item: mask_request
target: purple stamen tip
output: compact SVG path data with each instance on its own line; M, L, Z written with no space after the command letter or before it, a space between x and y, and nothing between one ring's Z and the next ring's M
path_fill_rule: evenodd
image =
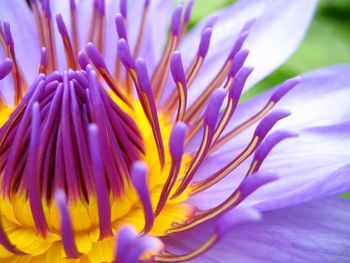
M171 58L170 65L172 75L175 82L176 83L180 82L184 87L185 89L186 87L186 77L183 66L180 52L179 51L175 51L172 56Z
M295 133L290 132L286 131L276 131L267 137L255 152L254 159L259 161L261 163L266 157L275 145L276 145L283 140L287 138L297 137L298 135Z
M98 9L99 5L99 0L94 0L93 3L93 7L94 9Z
M242 91L247 79L253 70L253 67L244 67L240 69L237 74L233 80L232 84L229 91L229 98L233 98L237 102L239 98L242 92Z
M228 77L234 77L238 71L243 65L249 53L249 50L244 49L239 51L238 51L236 55L234 56L232 64L228 75L230 76Z
M74 10L76 9L76 5L75 0L70 0L70 8Z
M7 76L11 71L13 66L13 65L12 61L8 58L4 58L6 59L0 64L0 80Z
M120 3L120 12L125 19L127 16L127 1L125 0L121 0Z
M89 63L89 62L85 54L81 51L78 54L78 60L80 67L84 70L85 70L87 66Z
M248 32L246 31L245 31L241 33L235 43L229 55L228 59L233 59L241 48L244 42L248 36Z
M199 47L198 52L198 57L200 57L204 58L207 54L209 47L211 37L212 33L212 29L211 27L207 27L202 33Z
M67 28L64 22L61 14L60 13L56 15L56 21L58 28L59 31L62 36L68 36L68 33Z
M219 236L221 237L226 234L233 228L242 223L251 222L255 222L259 221L263 218L262 217L261 213L257 210L253 208L235 208L226 213L222 216L220 217L216 223L216 227L215 229Z
M145 6L149 6L150 4L150 0L145 0Z
M105 15L105 0L100 0L99 2L98 9L97 9L100 15L103 16Z
M135 62L131 53L128 45L126 40L124 39L120 39L118 42L118 55L120 59L124 65L126 67L129 69L135 69Z
M169 141L169 147L170 153L173 158L178 160L182 157L183 153L183 149L185 137L187 129L187 125L183 122L177 122L172 130Z
M290 115L290 112L282 110L277 110L272 112L271 112L261 120L261 121L258 125L254 133L254 136L258 136L261 141L273 127L278 121Z
M220 88L217 88L212 94L209 101L208 105L204 114L204 123L210 127L215 127L220 109L224 99L227 93L224 89Z
M241 32L249 31L253 24L255 23L256 19L257 18L252 18L254 19L251 19L245 23L245 25L243 27Z
M130 225L124 225L119 229L117 237L117 245L116 249L117 251L115 260L112 262L115 263L124 262L125 255L125 251L127 251L133 243L133 241L137 238L137 234L134 228Z
M14 44L11 32L11 30L9 22L5 21L3 23L3 31L6 44L10 46L13 46Z
M144 232L148 232L152 227L153 226L154 218L152 206L149 193L149 189L147 184L147 180L148 168L146 164L140 161L137 161L132 164L131 171L131 177L133 185L138 194L140 199L142 202L144 208L145 224Z
M122 262L131 263L139 262L139 259L145 252L150 251L155 251L160 249L161 247L161 243L157 238L150 236L140 236L136 241L130 248L128 251L125 256L125 261Z
M43 0L42 4L43 2L42 6L44 10L45 16L47 18L51 18L51 7L50 0Z
M41 52L41 59L40 63L41 65L46 66L47 64L47 52L45 47L42 47Z
M141 90L145 92L146 94L151 95L152 95L153 98L151 85L148 73L145 61L141 58L138 58L135 64L138 82Z
M279 177L275 174L267 173L256 173L248 177L246 177L239 187L240 192L241 192L244 197L248 196L260 187L266 184L277 180L278 178Z
M215 15L215 16L210 17L207 22L204 28L206 29L207 28L213 28L218 19L218 16Z
M106 66L104 60L102 56L95 46L91 43L92 42L88 43L86 50L88 55L93 63L98 69L102 68L106 68Z
M180 30L181 20L183 6L182 5L178 5L176 9L174 10L172 18L171 31L174 36L178 35Z
M184 18L185 23L189 23L188 22L191 16L191 12L193 7L194 1L195 0L190 0L187 5L186 8Z
M122 14L120 13L119 13L116 15L115 22L118 34L120 39L127 39L127 38L126 28L124 22L124 18Z
M297 85L302 81L302 77L298 76L288 80L281 84L280 88L279 88L275 91L271 97L271 101L277 102L287 93L293 88Z

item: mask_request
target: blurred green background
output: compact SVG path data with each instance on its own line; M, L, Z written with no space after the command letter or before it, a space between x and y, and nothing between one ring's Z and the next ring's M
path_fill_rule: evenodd
M248 98L281 82L286 79L303 73L312 70L334 64L350 63L350 0L319 0L318 7L313 21L302 43L295 53L279 68L272 74L265 79L244 95L244 99ZM234 0L197 0L194 6L191 26L195 25L200 20L207 15L216 10L224 7L236 1ZM350 198L350 193L343 195Z

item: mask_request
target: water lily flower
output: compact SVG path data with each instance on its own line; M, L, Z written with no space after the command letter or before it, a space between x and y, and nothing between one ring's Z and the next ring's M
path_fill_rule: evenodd
M242 93L266 76L287 59L300 43L311 20L317 3L313 0L306 1L242 0L218 12L187 32L193 1L175 3L170 0L91 0L71 1L30 0L30 9L24 0L0 1L1 39L0 88L0 262L74 262L89 263L112 262L118 263L153 262L348 262L350 258L349 200L332 197L350 190L349 162L350 128L348 102L350 91L350 65L341 65L325 68L290 79L260 95L238 104Z

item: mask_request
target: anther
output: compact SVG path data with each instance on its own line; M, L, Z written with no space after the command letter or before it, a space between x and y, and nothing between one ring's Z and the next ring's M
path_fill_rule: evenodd
M211 176L195 184L195 188L193 193L198 193L196 192L202 191L213 185L224 178L253 153L260 144L267 134L273 127L278 121L290 115L288 111L276 110L275 112L271 112L259 123L253 135L251 140L245 149L233 160L223 168L218 171Z
M171 133L169 141L169 148L170 154L172 158L171 166L168 178L162 190L157 207L155 213L155 217L159 214L165 205L168 199L170 193L177 179L181 164L184 150L184 144L185 136L187 128L186 124L182 122L177 122L174 127Z
M234 79L233 78L232 84L229 90L227 104L221 119L220 120L216 130L215 131L213 138L213 144L217 140L225 128L232 116L237 106L244 86L247 79L253 70L253 68L251 67L244 67L239 71Z
M271 96L263 108L250 118L229 132L221 138L210 148L210 154L219 148L225 143L244 130L249 127L257 121L264 117L275 105L280 99L284 96L293 88L301 82L301 77L296 77L282 83Z
M131 247L137 237L137 234L135 229L130 225L123 225L118 231L118 233L116 237L116 255L115 259L112 263L117 263L124 262L124 257L125 259L126 253L125 252Z
M118 13L116 16L115 21L116 27L118 34L119 38L127 40L127 36L125 24L125 20L122 14Z
M145 221L145 225L143 231L143 233L147 233L151 230L153 226L154 220L153 210L151 202L149 189L147 183L147 177L148 169L146 165L142 162L141 161L137 161L132 164L131 171L131 177L133 184L134 187L141 201L143 208Z
M261 165L269 153L277 144L283 140L288 138L297 137L297 134L291 132L283 131L276 131L267 137L257 149L254 154L253 160L247 173L246 176L250 176L258 171Z
M80 51L78 54L78 62L82 70L85 70L87 65L89 64L89 62L85 54L85 53Z
M175 83L176 83L178 94L178 100L179 102L177 115L176 117L176 121L182 121L184 117L185 112L187 103L187 89L186 78L181 58L181 55L179 51L173 53L170 63L171 72Z
M136 69L137 77L141 93L141 96L145 106L144 110L152 128L152 131L157 145L158 153L161 165L163 168L165 161L164 146L163 144L161 132L158 119L157 110L154 97L151 86L147 69L145 62L141 59L136 59Z
M65 51L66 55L66 59L68 67L72 69L76 69L77 65L76 58L75 54L73 53L73 49L68 33L66 26L64 22L61 14L57 14L56 19L57 26L63 41Z
M47 55L46 48L44 47L42 47L41 51L41 55L40 64L38 72L40 73L47 74Z
M200 44L198 50L196 58L194 59L186 73L187 86L188 90L190 88L192 83L200 69L203 63L205 57L209 48L210 41L212 33L212 28L207 28L202 32ZM166 114L172 115L174 110L176 107L176 97L173 96L169 98L167 102L164 106L164 111L168 113Z
M215 90L212 95L209 101L208 105L204 114L204 128L202 140L198 151L196 155L193 159L188 170L185 175L180 186L176 191L172 198L176 197L182 193L190 183L195 173L206 156L211 145L214 132L220 109L227 92L220 88Z
M102 56L96 48L92 43L88 43L86 50L91 60L99 72L116 95L124 102L129 106L131 107L131 105L128 99L127 98L117 86L113 80L107 68L103 58Z

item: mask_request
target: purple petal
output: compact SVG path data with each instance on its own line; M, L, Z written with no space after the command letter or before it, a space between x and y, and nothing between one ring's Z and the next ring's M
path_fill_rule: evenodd
M330 198L290 208L263 213L263 220L259 223L249 223L240 225L232 230L220 243L201 257L192 261L194 263L229 262L233 257L237 262L252 263L269 263L286 262L315 263L324 262L331 263L346 262L350 260L350 229L348 225L350 218L350 200L338 198ZM166 238L166 247L171 251L187 251L196 246L206 239L210 230L214 224L206 224L194 230L181 234Z
M210 46L206 61L198 77L194 83L189 97L193 97L193 100L189 101L190 105L194 101L198 95L218 72L221 66L232 48L234 42L240 33L245 23L255 17L256 19L250 29L247 39L242 47L251 51L245 64L254 66L255 69L247 84L246 89L250 87L262 79L283 63L295 50L303 38L311 20L316 6L316 1L291 1L285 0L281 1L261 0L257 1L241 0L227 8L217 12L218 20L214 28ZM182 48L185 60L183 65L188 66L193 57L193 50L196 50L200 36L204 26L208 21L206 20L193 29L185 39Z
M350 137L348 136L350 116L348 109L348 99L350 95L350 79L347 74L350 70L350 66L335 66L308 73L302 76L302 82L286 94L274 108L288 109L292 112L291 116L279 122L273 130L280 129L296 132L300 135L292 140L285 140L275 147L269 154L260 168L262 172L273 172L279 175L279 180L263 187L248 199L245 205L254 205L264 210L287 206L331 195L339 194L350 190L350 179L347 175L349 160L347 153L350 146ZM256 126L256 124L227 143L204 162L196 175L198 179L209 175L212 170L227 163L239 153L249 140ZM249 167L251 159L248 159L231 174L221 182L200 196L194 196L194 202L201 204L210 193L210 201L205 203L210 206L223 199L237 186ZM241 123L263 107L278 87L237 106L236 113L228 126L229 130ZM200 139L200 134L196 137Z

